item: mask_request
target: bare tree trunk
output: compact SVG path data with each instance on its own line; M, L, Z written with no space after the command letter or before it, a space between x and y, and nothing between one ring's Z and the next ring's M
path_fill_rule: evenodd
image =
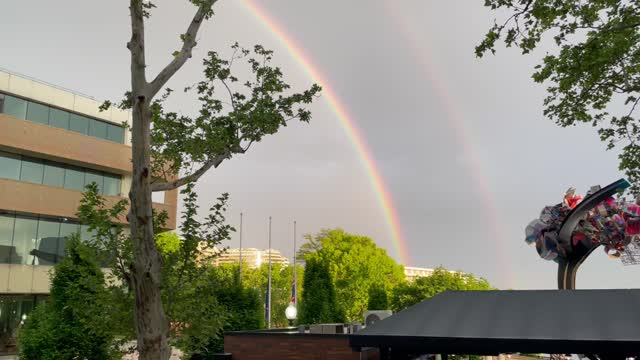
M134 316L137 336L139 359L144 360L169 359L170 351L168 344L168 320L163 310L160 291L162 260L155 244L152 217L152 206L150 177L150 126L151 114L150 105L151 97L146 79L145 70L143 7L140 0L131 0L130 7L132 26L132 38L128 45L131 52L132 108L132 155L133 169L130 193L131 208L128 216L134 248L134 262L132 271L132 282L135 298Z

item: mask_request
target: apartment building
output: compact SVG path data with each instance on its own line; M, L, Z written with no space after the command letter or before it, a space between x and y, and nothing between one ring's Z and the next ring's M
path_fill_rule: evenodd
M65 243L68 236L79 231L83 240L91 236L86 227L79 224L75 216L84 186L95 181L109 204L127 196L131 181L131 157L130 134L121 124L130 122L130 113L116 109L99 112L100 101L25 76L0 70L0 354L15 351L15 331L36 304L49 293L49 269L64 256ZM177 191L154 194L154 207L169 212L167 227L173 230L176 226Z
M420 277L427 277L433 274L434 270L435 269L429 268L411 267L405 266L404 269L405 277L407 281L411 282ZM453 274L457 273L459 272L453 271L448 271Z
M272 264L280 264L285 266L289 266L289 260L282 255L280 251L273 249L262 250L255 248L242 248L241 252L239 248L232 248L220 253L213 261L216 266L223 264L238 264L241 256L243 264L244 264L250 268L257 268L264 264L268 263L270 254Z

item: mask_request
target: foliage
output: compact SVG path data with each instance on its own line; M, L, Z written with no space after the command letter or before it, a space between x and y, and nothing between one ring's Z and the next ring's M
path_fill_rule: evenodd
M416 280L410 283L404 283L393 289L393 294L391 302L391 308L395 311L400 311L404 309L447 290L491 290L493 289L485 279L477 278L470 274L464 274L457 272L451 272L443 268L437 268L430 276L417 278Z
M371 286L369 290L368 306L367 307L368 310L384 310L389 309L389 304L387 291L384 287L380 286Z
M293 266L285 266L281 264L272 264L271 311L271 315L272 327L280 328L288 326L288 321L285 315L285 311L291 300L293 280ZM242 266L242 283L245 287L257 290L261 297L261 305L266 298L268 278L268 264L262 263L260 267L252 269L247 266ZM298 265L297 268L297 275L298 279L297 284L297 294L301 294L303 290L302 280L305 269ZM237 271L237 266L233 265L234 271Z
M231 59L223 59L219 53L210 51L203 61L203 80L192 86L184 88L185 92L192 93L200 102L200 109L197 116L190 117L183 114L166 110L163 103L174 90L169 89L152 104L151 153L154 160L153 164L154 174L177 175L180 169L189 169L195 166L205 166L210 163L214 166L235 155L245 153L253 143L261 141L265 136L274 134L291 120L307 122L311 119L311 112L300 105L311 103L321 89L317 84L300 93L286 94L290 87L282 78L283 74L279 68L272 66L273 52L259 45L254 46L252 50L244 49L236 43L232 47ZM246 62L254 78L239 85L239 80L233 73L233 65L239 62ZM217 97L219 89L227 99Z
M303 252L304 259L308 262L313 259L328 266L331 277L335 282L337 301L342 307L348 321L360 321L368 306L370 287L392 288L404 281L404 271L402 266L397 264L382 248L378 248L373 240L367 237L349 234L340 229L322 231L312 239L314 251ZM307 250L306 244L300 248Z
M177 253L180 249L180 239L178 235L174 232L166 231L168 232L163 232L156 235L156 245L163 256L168 256Z
M534 0L485 0L485 5L494 11L507 14L506 20L491 27L483 40L476 48L476 55L480 57L489 51L495 54L497 42L503 41L507 47L518 46L525 55L539 46L545 35L553 38L557 47L556 51L545 56L532 75L535 82L550 84L544 104L544 115L564 127L585 123L595 126L602 141L607 143L607 149L621 147L619 168L627 174L633 185L633 190L638 194L640 175L640 127L636 111L640 96L640 69L637 65L640 58L640 8L636 1L612 1Z
M308 258L303 281L305 289L301 300L299 309L298 322L302 324L331 323L345 322L345 316L339 303L338 302L328 264L315 258Z
M208 257L214 247L230 237L233 227L226 224L224 215L228 198L228 194L223 194L211 208L209 214L202 222L197 219L198 211L197 196L193 191L193 184L188 184L181 192L183 196L183 206L182 223L180 227L182 239L173 233L160 233L167 217L166 213L154 213L154 224L157 235L156 242L161 252L164 265L162 274L163 284L161 292L163 305L171 323L171 336L173 343L184 351L186 355L205 352L219 335L227 320L225 310L217 301L218 282L211 281L207 276L209 268L197 262ZM97 258L104 260L106 266L112 268L114 275L119 281L108 285L110 292L120 295L115 297L114 306L119 306L121 310L112 315L120 317L121 331L130 340L133 336L133 300L131 288L131 269L133 265L132 244L131 237L117 220L121 218L127 202L120 202L111 208L107 207L104 199L94 185L88 185L77 214L80 221L88 225L94 236L86 244L98 253Z
M66 256L54 268L49 300L39 305L26 322L19 334L18 340L21 359L63 359L116 359L122 356L117 349L118 342L115 341L117 327L111 314L115 309L110 294L105 287L105 278L95 260L95 253L88 247L79 242L78 235L74 235L67 243Z
M198 354L191 359L206 359L212 356L213 353L224 351L223 334L232 331L260 329L264 327L263 299L258 289L248 287L240 283L238 277L237 266L231 265L227 265L214 268L209 268L207 272L207 281L214 282L216 285L215 295L217 303L222 307L225 314L225 325L219 330L218 337L215 338L211 337L205 351Z

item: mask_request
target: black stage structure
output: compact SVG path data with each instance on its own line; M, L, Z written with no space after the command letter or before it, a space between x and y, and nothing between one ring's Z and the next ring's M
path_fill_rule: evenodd
M495 355L510 353L585 354L596 354L601 359L619 359L640 355L640 289L618 289L614 290L525 290L503 291L447 291L417 304L378 322L350 336L350 346L356 350L370 347L379 349L383 359L409 359L422 354Z

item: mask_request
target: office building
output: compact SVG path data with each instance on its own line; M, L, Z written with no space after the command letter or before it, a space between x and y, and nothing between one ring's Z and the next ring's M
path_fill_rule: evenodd
M100 102L89 97L20 75L0 70L0 354L15 351L15 330L37 303L49 293L49 269L64 256L65 241L70 234L79 232L84 239L90 236L86 226L80 226L75 216L84 186L95 181L108 204L112 204L128 194L131 181L131 156L130 135L121 124L130 122L130 113L116 109L99 112ZM167 228L176 228L177 191L174 191L154 195L154 208L168 211L169 217Z

